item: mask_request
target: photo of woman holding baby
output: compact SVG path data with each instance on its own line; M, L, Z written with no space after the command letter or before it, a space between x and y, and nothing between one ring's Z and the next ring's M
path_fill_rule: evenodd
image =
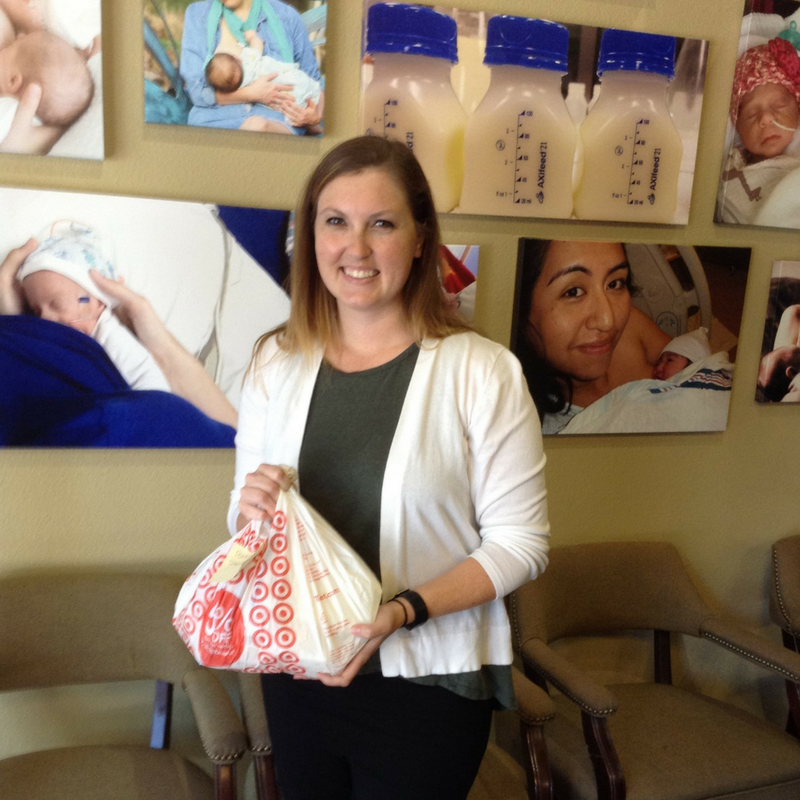
M513 349L521 362L546 434L644 432L724 429L733 368L727 353L735 343L742 306L726 310L726 326L716 320L715 331L728 333L724 351L714 353L708 336L711 319L705 276L699 289L691 288L691 276L676 249L667 256L659 245L626 245L616 242L559 241L523 239L520 243ZM743 302L744 286L740 275L736 282Z
M164 26L180 41L180 54L176 58L179 75L188 98L188 116L178 120L160 119L146 107L146 121L180 121L197 126L296 135L318 135L322 133L324 102L324 83L323 70L326 5L313 0L210 0L187 3L183 0L153 0L152 7L158 9L158 16L145 12L145 25L155 29ZM147 61L144 75L151 80Z
M104 156L103 129L100 0L55 0L46 4L27 0L0 0L0 152L100 159Z

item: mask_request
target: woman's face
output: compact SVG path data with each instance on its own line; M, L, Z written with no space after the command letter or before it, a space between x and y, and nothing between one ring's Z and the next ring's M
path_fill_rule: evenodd
M391 175L379 168L371 168L361 172L343 175L330 182L320 194L314 226L316 258L320 275L326 287L337 300L339 312L371 312L402 308L402 292L411 270L413 259L421 255L422 241L403 190Z
M627 284L629 269L622 245L615 243L563 242L553 241L549 247L540 276L534 286L528 323L529 337L539 356L544 359L555 369L578 381L592 381L603 377L608 371L614 350L622 335L630 315L631 299Z

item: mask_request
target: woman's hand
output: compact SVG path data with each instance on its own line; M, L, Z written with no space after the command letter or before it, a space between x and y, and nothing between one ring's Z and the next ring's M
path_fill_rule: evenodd
M269 75L259 77L250 84L229 93L216 92L217 103L221 105L244 103L259 103L279 111L284 102L293 98L291 86L273 82L279 73L273 73Z
M34 125L34 118L41 100L42 90L40 85L32 83L27 86L21 97L11 125L6 136L0 143L0 153L8 153L42 155L47 154L66 129L60 127L41 125Z
M404 625L406 618L403 606L398 602L390 600L379 607L375 620L372 624L357 624L350 629L354 635L369 640L353 658L339 675L335 676L319 672L318 677L322 684L333 687L345 687L349 685L362 667L370 657L390 635Z
M133 291L125 285L124 278L116 280L105 277L96 270L90 270L91 277L99 289L118 303L115 313L126 326L131 329L142 344L151 352L163 344L163 338L169 334L147 298Z
M283 101L279 109L284 115L289 123L295 127L316 127L321 121L323 116L320 106L316 105L309 97L306 106L300 106L291 99Z
M10 251L0 266L0 314L9 315L18 315L24 312L25 303L21 285L16 279L17 272L24 261L36 248L38 244L35 238L31 238L23 245Z
M248 521L255 520L271 522L280 490L288 490L291 484L283 468L275 465L261 464L254 472L246 475L245 482L240 495L238 528L241 529Z

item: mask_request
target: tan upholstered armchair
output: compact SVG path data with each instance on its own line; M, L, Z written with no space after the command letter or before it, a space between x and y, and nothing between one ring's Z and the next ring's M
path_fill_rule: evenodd
M69 747L20 755L0 761L0 795L6 800L175 800L236 800L235 764L247 748L243 726L227 694L215 674L198 666L171 625L174 603L182 582L180 578L119 573L115 574L55 574L0 578L0 691L150 679L158 682L151 747L117 745ZM214 767L214 781L198 767L165 748L169 741L170 685L182 685L189 699L205 750ZM14 728L15 720L0 722L7 731Z
M800 654L800 534L778 540L772 547L772 574L770 598L770 616L773 622L781 628L785 647ZM800 688L797 683L787 679L786 686L789 703L789 714L787 724L787 731L800 738Z
M515 669L513 677L526 763L524 770L508 753L490 743L468 800L551 800L551 782L542 727L555 717L555 709L548 695L529 681ZM239 680L242 708L255 767L257 800L279 800L280 795L276 782L272 758L272 749L261 689L260 676L252 674L239 674Z
M703 638L794 682L800 681L800 656L713 614L701 598L674 547L665 543L601 543L552 548L549 567L543 575L518 590L509 601L516 646L529 677L546 687L547 681L561 693L553 698L559 714L546 730L548 753L558 800L609 798L616 800L692 800L734 797L738 800L783 800L800 797L800 743L776 727L730 705L671 684L670 633L681 633ZM550 645L557 640L645 629L654 630L654 683L637 683L606 686L598 684Z

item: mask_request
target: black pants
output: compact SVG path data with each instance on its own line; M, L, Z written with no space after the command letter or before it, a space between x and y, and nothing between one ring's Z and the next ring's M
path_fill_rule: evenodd
M476 775L487 744L491 721L492 701L467 700L444 688L423 686L398 678L385 678L379 674L359 676L346 688L328 688L317 681L293 680L289 675L263 675L265 703L274 750L277 782L286 800L465 800Z

